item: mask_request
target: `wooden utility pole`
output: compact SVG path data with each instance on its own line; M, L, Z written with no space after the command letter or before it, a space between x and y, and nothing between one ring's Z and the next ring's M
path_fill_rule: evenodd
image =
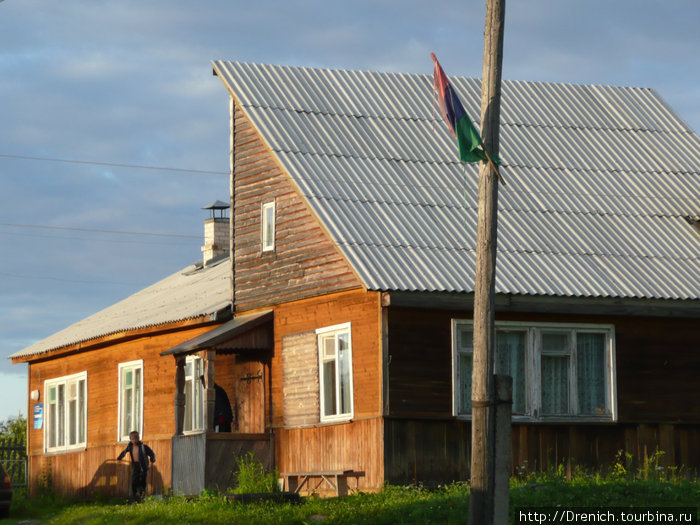
M495 289L497 230L498 182L494 165L490 162L482 162L480 166L477 237L476 272L474 304L474 337L473 354L471 488L469 520L472 525L489 525L494 523L495 479L495 421L496 407L494 371L495 353ZM499 127L505 5L505 0L487 0L482 77L481 134L484 148L493 159L499 155Z

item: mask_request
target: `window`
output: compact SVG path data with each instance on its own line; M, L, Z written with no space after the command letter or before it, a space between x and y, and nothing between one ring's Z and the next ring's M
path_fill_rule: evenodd
M201 378L203 375L203 358L196 356L187 356L185 367L185 408L184 431L199 431L204 430L204 390Z
M614 327L607 325L571 325L536 323L501 322L496 324L496 342L495 373L513 376L513 417L527 420L556 419L616 419L614 352ZM473 353L473 322L454 320L453 328L454 415L467 417L471 415L471 393Z
M87 372L82 372L78 374L45 381L46 419L44 427L44 446L45 452L56 452L84 448L86 444L86 422L87 393L86 388Z
M349 323L317 330L317 336L319 356L320 398L321 421L346 420L352 418L353 412L353 393L352 370L351 341L351 329Z
M128 441L130 431L138 431L141 436L143 432L142 424L143 418L143 360L119 364L119 441Z
M265 203L262 206L262 252L275 250L275 201L271 202Z

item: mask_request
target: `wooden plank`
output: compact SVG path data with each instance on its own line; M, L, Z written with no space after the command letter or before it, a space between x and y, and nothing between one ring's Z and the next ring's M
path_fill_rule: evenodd
M237 108L235 144L235 193L237 201L234 214L236 257L236 310L244 310L264 305L320 295L330 292L361 287L361 283L296 191L287 175L282 171L257 134L250 131L252 126ZM274 252L261 253L260 226L260 205L274 199L276 203L276 239Z
M362 472L363 476L358 477L357 485L360 490L377 489L383 485L381 463L376 456L376 450L380 448L382 428L382 420L378 417L341 424L302 428L280 428L275 430L275 446L276 464L280 472L295 473L325 473L338 471L343 472L347 471Z

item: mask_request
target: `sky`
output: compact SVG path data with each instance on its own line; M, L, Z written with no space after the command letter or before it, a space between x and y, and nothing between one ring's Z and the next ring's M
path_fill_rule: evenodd
M205 206L217 199L228 200L228 95L220 80L212 75L211 59L300 66L432 74L431 52L435 52L448 75L481 77L485 0L395 0L199 1L0 0L0 391L0 421L27 412L27 365L13 365L6 357L130 295L201 258ZM694 130L700 129L700 2L696 0L518 0L507 3L503 68L503 79L645 87L654 88Z

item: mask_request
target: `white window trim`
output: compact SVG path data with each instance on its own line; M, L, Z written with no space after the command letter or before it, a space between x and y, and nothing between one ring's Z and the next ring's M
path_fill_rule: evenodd
M262 203L261 208L261 237L262 251L266 252L275 251L276 224L276 205L274 199L273 201ZM266 210L272 208L272 235L271 239L266 239L265 231L267 230L266 225L267 225L266 220L267 215Z
M145 384L143 366L143 360L138 360L134 361L126 362L118 364L118 422L117 426L118 432L118 442L129 442L129 433L133 430L137 430L140 436L143 436L143 416L144 408L143 403ZM137 369L138 367L141 371L141 386L139 394L139 429L122 429L122 399L123 397L122 370L126 368Z
M351 322L320 328L316 330L319 373L319 398L320 422L344 422L353 419L354 415L354 385L353 362L353 352ZM349 377L350 387L350 412L342 414L327 416L324 415L325 410L324 397L323 395L324 389L322 350L320 343L320 336L327 334L332 332L347 332L348 336L348 345L350 350L349 357L349 365L350 373ZM337 347L336 349L336 377L340 377L338 371ZM336 397L338 394L339 389L336 389Z
M45 454L52 454L84 450L86 449L87 441L87 423L88 401L87 371L83 371L75 374L49 379L44 381L44 398L43 449ZM49 448L48 444L49 440L48 432L49 430L49 401L48 391L51 386L61 384L67 385L69 381L85 379L85 412L83 416L83 424L85 431L85 441L72 445L67 444L68 441L67 436L64 436L65 445L61 446L57 446ZM68 428L67 421L64 421L64 432L68 433ZM68 414L67 407L64 411L64 416L67 420Z
M201 428L194 428L194 423L192 429L182 431L186 435L206 433L206 418L204 413L206 409L205 404L205 399L206 393L203 387L202 389L201 396L201 406L200 408L202 413L203 427ZM194 396L194 388L200 388L194 385L201 385L201 381L199 377L194 374L195 370L194 363L198 359L202 361L202 365L204 366L204 361L202 357L197 355L188 355L186 358L186 363L190 362L193 363L193 398ZM193 401L193 410L191 414L192 423L196 422L197 417L194 411L194 399ZM183 430L186 425L186 421L183 421ZM187 376L185 376L185 385L187 380Z
M578 422L587 421L616 422L618 417L616 374L616 353L615 326L610 324L529 322L513 321L497 321L494 329L519 329L527 331L526 366L526 407L527 415L512 415L513 422ZM605 396L606 408L611 413L603 415L540 415L541 403L540 352L534 350L541 347L539 340L543 331L563 331L574 334L582 332L606 333L605 362ZM473 331L473 320L465 319L452 319L452 414L459 419L471 420L471 415L459 414L459 367L458 328L462 326L471 326ZM577 411L577 387L576 376L573 372L577 356L575 337L570 337L570 364L569 385L570 411Z

